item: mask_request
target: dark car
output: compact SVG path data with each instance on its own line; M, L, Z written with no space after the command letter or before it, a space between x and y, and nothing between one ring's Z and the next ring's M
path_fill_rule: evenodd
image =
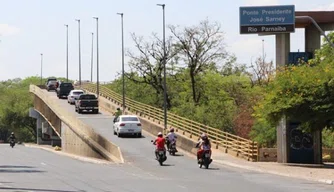
M57 96L58 98L67 97L72 89L73 91L74 89L74 87L72 83L62 82L61 82L56 90Z
M57 81L57 78L51 77L49 78L48 78L46 82L46 87L48 85L50 81Z
M78 99L75 99L75 111L79 113L79 114L83 112L84 111L92 111L92 113L98 114L99 112L98 101L97 97L93 94L81 94Z
M47 85L47 91L54 90L56 90L57 86L56 88L57 81L49 81Z

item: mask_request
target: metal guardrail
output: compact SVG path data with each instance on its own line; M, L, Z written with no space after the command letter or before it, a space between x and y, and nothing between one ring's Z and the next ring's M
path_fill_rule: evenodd
M169 112L168 113L168 118L167 123L168 127L174 127L176 131L191 138L194 136L198 137L204 132L208 134L212 141L215 145L217 149L221 147L225 149L225 152L231 153L232 151L235 155L246 159L250 161L257 161L258 155L258 146L256 142L223 131L188 119ZM164 119L164 115L163 110L149 105L138 102L128 98L126 98L126 110L147 118L155 122L163 124ZM100 85L99 89L100 95L109 99L113 102L122 107L122 96L119 94L111 90L104 85ZM96 84L90 84L85 84L80 87L90 92L96 93Z

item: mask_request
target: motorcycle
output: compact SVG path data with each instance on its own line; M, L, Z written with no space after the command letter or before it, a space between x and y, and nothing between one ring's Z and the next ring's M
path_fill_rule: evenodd
M157 160L162 167L163 163L163 162L167 160L167 158L165 150L158 150L156 156L156 157ZM153 140L150 141L153 142ZM154 145L156 144L154 143L153 143Z
M209 150L205 150L203 153L202 157L199 159L199 168L202 168L203 164L207 170L208 169L211 162L212 162L211 155L211 151Z
M10 146L13 148L15 145L15 141L14 140L10 140Z
M170 141L168 148L169 154L175 156L176 151L177 152L176 146L176 142L174 139L171 143Z

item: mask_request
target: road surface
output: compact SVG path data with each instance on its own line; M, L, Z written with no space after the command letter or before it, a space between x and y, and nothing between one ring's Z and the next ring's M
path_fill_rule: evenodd
M155 159L153 153L154 147L149 140L153 139L148 135L144 134L144 138L119 138L112 133L112 117L106 114L79 114L75 113L74 106L67 104L67 100L59 100L59 105L70 111L95 129L95 131L103 135L110 140L121 147L126 163L122 164L101 165L83 162L42 150L18 146L12 149L8 146L1 146L0 150L3 154L0 162L3 167L1 169L0 190L19 191L115 191L130 191L143 192L159 190L160 191L232 191L265 192L269 191L274 192L303 192L301 191L334 192L334 186L328 185L290 178L244 170L220 165L213 163L209 170L199 169L194 159L187 156L179 156L171 157L170 155L165 163L167 165L161 167ZM49 94L58 100L53 91L47 94Z

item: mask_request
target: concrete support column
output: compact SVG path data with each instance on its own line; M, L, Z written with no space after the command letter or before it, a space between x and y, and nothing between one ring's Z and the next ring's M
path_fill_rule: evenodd
M287 117L283 116L279 123L277 127L277 162L280 163L288 163L289 158L288 157L289 152L289 148L287 140L288 140L287 131L287 123L286 118Z
M315 50L321 48L321 34L319 30L313 25L312 25L305 28L305 52L309 52L314 53Z
M38 145L42 143L41 136L39 133L39 129L40 130L42 129L42 125L43 117L39 115L37 118L36 129L37 136L36 134L37 139L37 143Z
M290 33L284 33L280 34L276 34L276 69L278 69L281 67L283 67L288 64L289 59L290 45ZM287 163L288 161L288 150L286 129L287 127L286 117L284 115L281 120L277 126L276 132L277 134L277 162L280 163Z
M276 69L279 69L277 68L282 67L288 64L288 57L290 50L290 33L284 33L280 34L276 34Z
M324 163L322 161L322 130L317 130L313 132L314 149L314 164L320 164Z
M286 132L287 126L286 118L284 115L281 120L277 126L277 162L280 163L287 163L288 161L288 154L287 135L287 130ZM284 33L280 34L276 34L276 69L283 67L288 64L288 57L290 50L290 33Z

